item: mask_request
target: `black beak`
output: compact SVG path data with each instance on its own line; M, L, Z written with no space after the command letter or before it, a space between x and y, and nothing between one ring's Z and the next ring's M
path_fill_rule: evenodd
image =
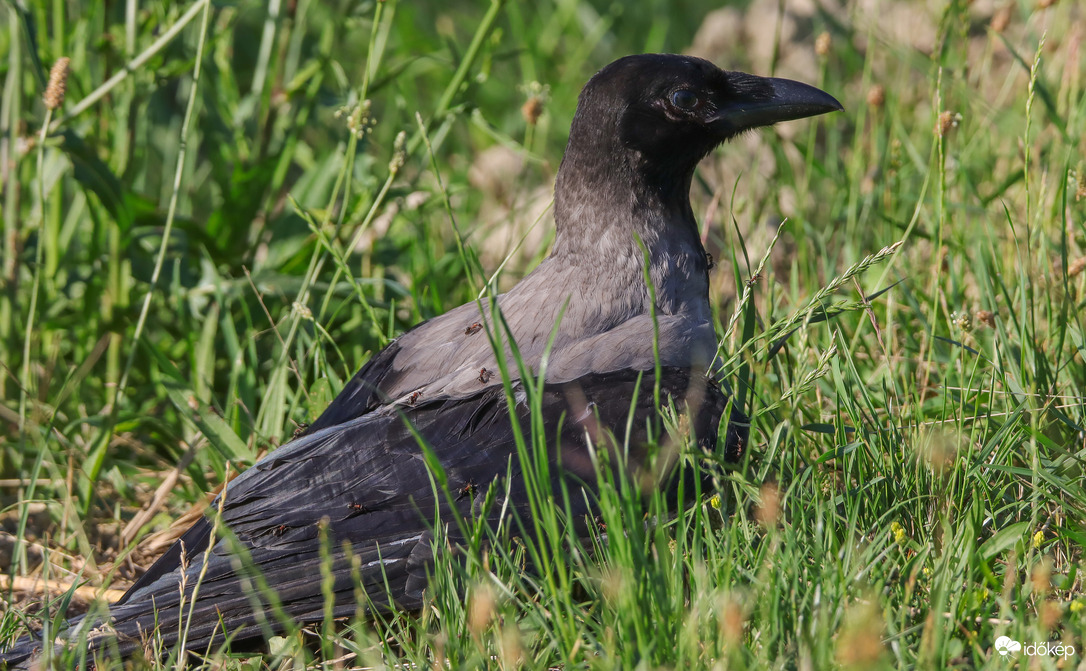
M726 127L730 133L738 133L748 129L771 125L775 123L814 116L834 111L840 111L844 108L834 97L815 87L788 79L760 77L738 72L728 72L728 80L733 89L727 97L727 102L721 105L713 116L713 122Z

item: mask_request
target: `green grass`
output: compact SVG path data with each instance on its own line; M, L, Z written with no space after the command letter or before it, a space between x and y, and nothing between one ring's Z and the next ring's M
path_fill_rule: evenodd
M316 652L282 640L268 656L230 658L227 669L294 668L358 653L348 664L513 668L1056 668L1056 659L997 655L995 638L1057 642L1086 647L1086 598L1081 594L1086 428L1086 239L1082 11L1075 3L1012 3L1006 31L994 32L984 8L954 1L938 14L911 4L919 29L893 12L821 12L779 24L747 9L747 34L726 38L716 59L722 66L807 79L841 98L847 111L742 138L708 159L695 182L693 201L717 264L713 276L724 369L753 425L744 463L669 525L629 524L664 508L618 489L601 500L607 526L628 528L592 553L557 522L536 545L494 545L487 558L437 572L431 607L418 618L396 615L337 629ZM711 4L652 2L629 6L562 0L530 9L518 3L271 3L277 14L258 4L9 2L3 5L0 124L3 237L0 241L0 464L5 582L29 576L115 587L149 560L146 541L263 452L289 440L298 423L312 420L367 357L408 326L472 299L534 219L557 167L580 86L598 67L627 52L687 49ZM0 636L15 637L44 595L6 588ZM50 116L41 99L50 66L62 55L73 59L65 104ZM500 284L510 285L545 254L545 219L504 269ZM523 168L481 170L483 151L499 145L519 155ZM520 112L531 90L542 95L544 112L534 126ZM541 576L518 570L532 552L556 569ZM121 531L152 500L156 504L138 530ZM760 269L773 229L786 219L778 244ZM767 351L781 334L795 330L780 353ZM866 258L899 241L894 253L865 265ZM814 53L817 34L833 37L823 55Z

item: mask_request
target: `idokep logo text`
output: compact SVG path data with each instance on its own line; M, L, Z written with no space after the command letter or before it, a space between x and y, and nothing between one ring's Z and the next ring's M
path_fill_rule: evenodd
M1018 653L1031 657L1038 656L1047 656L1068 658L1075 655L1075 648L1070 645L1042 641L1024 644L1004 635L996 639L994 646L997 653L1002 656L1007 656Z

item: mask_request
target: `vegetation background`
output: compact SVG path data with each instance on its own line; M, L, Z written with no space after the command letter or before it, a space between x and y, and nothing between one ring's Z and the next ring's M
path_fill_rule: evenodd
M223 2L8 0L3 6L0 121L0 362L3 636L10 639L51 612L113 597L192 520L217 486L315 417L365 359L410 325L474 298L481 285L469 264L512 284L546 253L551 234L547 204L580 87L601 65L630 52L685 50L727 67L810 81L838 96L847 112L745 135L705 161L692 194L716 266L712 282L723 342L723 368L754 425L747 460L673 526L631 531L592 558L570 556L565 585L520 575L513 553L437 575L434 606L419 618L393 616L332 631L317 651L283 638L264 656L212 654L226 668L394 666L521 668L1069 668L1081 663L1086 619L1082 589L1086 439L1084 94L1083 4L1050 0L749 2L723 8L701 1L396 2L287 0ZM993 643L1001 636L1075 646L1072 658L1002 656ZM64 102L52 110L43 98L51 66L70 57ZM775 336L795 330L786 347L770 355Z

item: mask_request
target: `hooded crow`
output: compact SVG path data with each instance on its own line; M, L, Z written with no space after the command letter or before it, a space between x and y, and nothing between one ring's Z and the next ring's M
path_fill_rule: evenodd
M168 647L177 644L182 613L188 624L186 648L201 651L218 641L258 641L284 630L283 617L300 624L324 618L330 591L334 616L355 614L359 589L367 595L370 608L420 609L431 568L466 539L449 520L457 515L514 516L523 531L533 530L518 434L545 448L547 487L583 490L569 497L570 522L585 531L600 483L596 453L609 445L628 449L628 459L617 471L625 475L654 467L652 482L667 487L676 460L647 460L648 428L659 416L655 397L684 408L697 446L735 459L747 437L740 412L724 418L728 398L705 372L718 349L708 297L709 265L688 197L697 163L721 143L749 129L842 109L835 99L819 89L793 81L725 71L704 60L688 56L651 54L623 57L600 70L583 88L555 185L556 237L551 255L508 292L488 302L466 304L412 328L369 360L304 434L268 455L231 482L212 509L222 511L217 533L210 516L197 523L110 608L108 620L73 620L58 639L74 640L78 631L102 654L132 655L154 634ZM24 662L44 644L26 637L0 658L11 664ZM546 436L532 441L533 407ZM332 579L322 586L322 565Z

